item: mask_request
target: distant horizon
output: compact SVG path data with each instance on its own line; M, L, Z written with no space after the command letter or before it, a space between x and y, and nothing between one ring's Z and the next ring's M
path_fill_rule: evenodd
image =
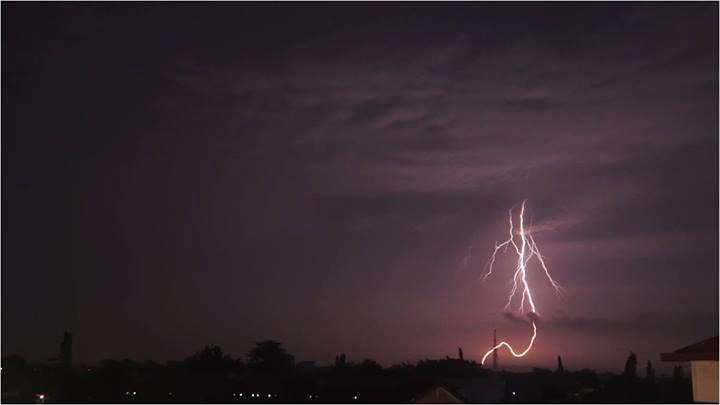
M452 359L458 359L458 353L444 355L432 357L418 357L414 360L397 361L388 363L372 357L355 357L350 353L341 351L333 355L328 359L322 362L316 359L302 358L297 357L293 352L288 352L295 357L295 363L312 362L318 367L328 367L334 364L334 355L345 354L349 363L358 364L365 360L373 360L385 368L407 364L416 365L423 360L445 360L446 356ZM212 344L207 344L178 358L158 359L148 358L116 357L112 356L94 360L79 359L73 358L73 364L79 366L97 365L106 360L122 361L127 360L140 364L149 361L161 364L166 364L176 362L181 362L195 353ZM482 365L483 368L495 371L526 372L531 372L535 369L546 369L554 371L557 367L557 357L547 361L547 365L512 364L517 362L507 353L503 361L503 353L499 353L499 370L493 370L492 365ZM574 365L571 357L561 354L565 370L572 372L587 369L591 371L601 373L622 374L625 360L630 352L622 355L616 367L599 367ZM658 375L670 375L675 366L682 366L686 371L690 369L686 363L664 362L660 360L660 352L655 359L645 358L638 356L640 376L644 376L645 365L649 359ZM51 355L45 360L17 353L4 353L3 357L7 356L18 355L33 364L47 364L53 362L49 360L58 354ZM235 359L246 363L246 354L253 346L249 345L246 351L241 354L233 354L224 347L220 346L224 353ZM480 358L475 359L465 352L464 361L474 362L480 365ZM679 346L665 351L670 352L680 348ZM287 348L284 342L280 341L283 346ZM74 352L78 349L73 347Z

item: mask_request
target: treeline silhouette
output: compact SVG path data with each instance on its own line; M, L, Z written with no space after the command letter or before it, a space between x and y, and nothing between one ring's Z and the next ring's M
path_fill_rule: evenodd
M461 348L457 358L421 361L416 364L405 363L386 368L369 358L353 363L342 353L337 355L332 366L318 366L312 362L297 362L278 341L266 340L256 344L243 359L235 359L223 352L219 346L210 345L181 361L159 364L153 361L104 360L93 366L71 365L68 355L60 356L63 361L47 364L31 364L16 355L2 358L2 402L145 403L315 403L381 402L406 403L416 400L433 387L441 386L463 402L692 402L690 383L678 366L671 378L657 377L651 364L647 362L645 377L637 376L637 356L631 352L622 374L597 373L590 370L568 371L559 356L557 370L537 369L522 374L489 370L472 361L464 360Z

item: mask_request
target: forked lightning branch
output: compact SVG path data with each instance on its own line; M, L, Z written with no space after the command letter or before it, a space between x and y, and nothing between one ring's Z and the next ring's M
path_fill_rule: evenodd
M521 205L518 220L518 229L515 230L512 207L509 211L509 238L501 243L496 243L494 250L487 266L487 271L483 277L483 281L492 275L497 254L500 250L507 251L508 247L512 247L518 257L513 278L513 284L504 310L511 310L512 304L517 301L519 296L519 312L524 313L527 305L529 308L528 316L532 324L533 332L526 349L518 353L506 340L498 343L485 353L480 364L484 364L488 356L501 347L506 347L514 357L523 357L530 351L537 336L537 330L536 319L538 312L527 277L528 265L532 259L536 260L550 283L558 295L564 295L564 289L551 276L531 232L525 230L525 200Z

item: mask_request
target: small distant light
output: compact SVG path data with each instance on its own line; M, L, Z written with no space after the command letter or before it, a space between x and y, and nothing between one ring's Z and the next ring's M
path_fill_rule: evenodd
M512 395L515 396L516 394L515 390L514 392L513 390Z
M352 397L354 398L352 399L357 400L358 398L358 396L356 395Z
M126 391L126 395L129 395L130 394L129 391Z
M233 397L237 396L236 395L236 393L233 393Z
M243 395L243 393L239 393L239 396L242 397Z
M135 395L136 395L136 391L133 391L132 394Z
M268 394L268 398L272 397L272 394Z
M45 395L43 394L38 394L38 398L41 400L44 400L45 399Z

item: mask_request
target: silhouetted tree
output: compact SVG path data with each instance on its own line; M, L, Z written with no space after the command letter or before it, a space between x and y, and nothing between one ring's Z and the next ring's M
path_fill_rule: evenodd
M2 357L2 365L3 369L2 374L2 384L3 392L8 391L13 391L18 392L31 390L33 374L32 368L24 358L18 355L11 355L9 356Z
M333 378L338 379L335 381L342 381L343 379L346 381L361 381L365 378L370 377L377 377L383 375L383 370L382 366L373 360L369 359L366 359L361 362L356 364L349 362L344 367L334 369Z
M655 382L655 372L653 367L650 361L648 359L646 370L646 381L652 384Z
M335 367L338 368L340 368L346 366L346 357L344 353L343 353L339 355L336 355L335 363Z
M24 369L28 367L28 362L22 357L18 355L10 355L2 358L2 366L7 370L12 370L12 371Z
M358 369L361 370L366 373L376 373L382 371L382 367L380 364L373 360L369 359L365 359L359 364L357 366Z
M249 351L247 355L248 359L248 365L252 370L262 372L286 372L292 369L294 365L294 357L283 348L279 342L271 340L256 342L256 347Z
M673 368L672 386L671 391L672 392L671 397L672 402L681 403L688 402L692 401L692 388L690 383L685 379L684 370L682 366L678 365Z
M684 379L684 374L682 366L679 365L674 367L673 372L673 382L679 385L683 383Z
M404 362L402 362L402 363L390 366L387 370L395 374L405 375L410 373L416 369L415 365Z
M624 374L627 378L632 379L636 378L637 372L637 362L636 353L631 352L626 361Z
M459 357L460 361L464 361L464 358L462 349L461 346L458 350Z
M236 364L234 360L228 355L223 353L221 348L219 346L209 345L199 352L192 355L185 360L185 364L189 366L191 370L203 372L226 372L232 370Z

